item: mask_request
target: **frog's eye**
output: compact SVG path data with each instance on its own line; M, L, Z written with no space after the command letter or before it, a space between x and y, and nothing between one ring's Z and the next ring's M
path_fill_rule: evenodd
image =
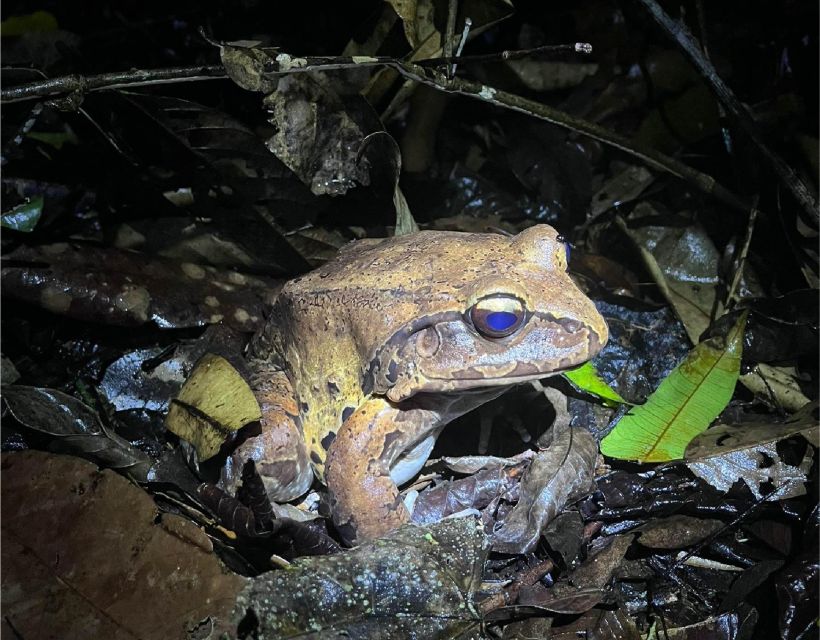
M469 311L470 320L477 331L483 336L489 338L499 338L509 336L519 329L526 317L526 311L522 302L516 298L504 296L498 296L483 299L476 303Z

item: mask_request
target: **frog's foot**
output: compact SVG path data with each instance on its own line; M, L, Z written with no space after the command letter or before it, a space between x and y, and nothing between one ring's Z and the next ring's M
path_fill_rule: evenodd
M342 426L328 452L325 470L325 476L330 496L331 513L337 530L347 544L357 544L363 540L379 537L410 521L410 514L391 475L391 464L411 445L416 434L407 429L408 424L400 424L402 414L384 399L372 399L363 404Z
M283 372L257 367L250 381L251 387L259 403L262 416L260 421L261 433L248 438L234 450L222 470L220 485L234 494L241 481L242 468L247 460L253 459L271 501L284 502L293 500L307 492L313 481L313 473L299 423L298 413L291 385Z

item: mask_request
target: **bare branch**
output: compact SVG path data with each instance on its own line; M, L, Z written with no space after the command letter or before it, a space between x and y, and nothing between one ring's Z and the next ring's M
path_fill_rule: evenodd
M128 88L175 82L196 81L228 78L222 65L204 65L193 67L183 67L149 70L132 70L125 72L116 72L89 76L73 75L41 80L17 86L0 91L0 102L5 103L58 96L72 93L130 87Z
M639 0L654 19L679 46L682 51L700 73L720 102L744 130L757 148L760 154L810 217L816 222L820 222L820 214L816 197L811 192L809 188L787 163L781 157L766 146L756 124L748 111L718 74L684 24L675 21L653 0Z

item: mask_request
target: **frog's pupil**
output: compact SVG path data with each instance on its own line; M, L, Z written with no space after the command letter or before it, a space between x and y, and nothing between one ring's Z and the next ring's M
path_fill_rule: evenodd
M490 312L486 317L486 323L489 329L495 332L501 332L506 330L515 325L518 319L517 315L515 313L504 311Z

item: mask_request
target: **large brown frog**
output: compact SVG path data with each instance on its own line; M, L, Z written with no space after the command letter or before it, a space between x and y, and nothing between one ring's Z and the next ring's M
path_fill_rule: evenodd
M397 486L413 477L426 460L444 425L519 383L548 376L579 365L594 356L606 342L609 330L599 312L568 276L566 246L550 226L537 225L515 236L428 231L389 239L359 241L344 248L335 259L315 271L287 283L276 300L268 325L251 346L252 385L262 408L262 433L240 445L223 472L224 484L235 485L243 462L254 458L272 500L291 501L307 491L315 475L328 486L332 518L340 534L349 544L380 535L410 520Z

